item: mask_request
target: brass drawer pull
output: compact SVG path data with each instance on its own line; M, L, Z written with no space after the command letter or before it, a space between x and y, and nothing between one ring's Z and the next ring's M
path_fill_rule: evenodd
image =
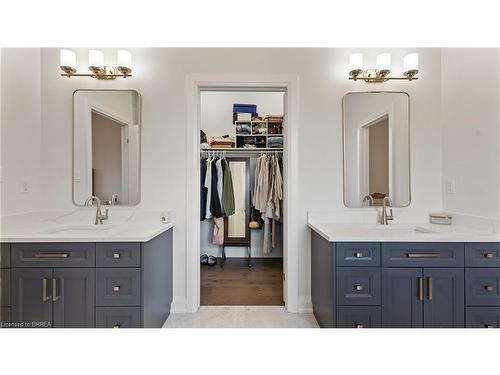
M114 324L112 328L121 328L121 324L119 323L115 324Z
M484 253L484 257L489 259L494 258L494 254L492 253Z
M120 286L113 286L112 290L114 291L112 292L118 292L120 290Z
M42 302L46 302L50 300L51 296L48 295L47 290L47 286L48 280L47 278L43 278L42 281Z
M364 289L363 285L360 285L359 284L355 285L356 292L357 291L363 291Z
M432 300L433 298L433 281L432 277L428 277L428 300Z
M439 253L407 253L407 257L410 258L438 258L442 255Z
M362 258L363 257L363 253L361 252L356 252L355 255L356 258Z
M55 302L59 300L59 296L57 296L57 280L58 279L54 278L52 280L52 301Z
M494 287L493 286L485 285L484 288L486 291L494 291Z
M113 258L115 259L119 259L120 257L120 253L113 253Z
M37 253L33 256L35 256L35 258L68 258L70 254L66 253Z
M423 279L422 277L418 277L418 299L419 301L423 301L424 297L424 284Z
M357 323L356 326L356 328L364 328L363 324Z

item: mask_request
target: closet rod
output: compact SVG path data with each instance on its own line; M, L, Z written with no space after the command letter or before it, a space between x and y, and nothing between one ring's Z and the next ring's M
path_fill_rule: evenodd
M232 153L249 153L272 152L283 153L283 149L271 148L242 148L238 149L230 148L208 148L204 149L200 149L200 152L207 151L214 151Z

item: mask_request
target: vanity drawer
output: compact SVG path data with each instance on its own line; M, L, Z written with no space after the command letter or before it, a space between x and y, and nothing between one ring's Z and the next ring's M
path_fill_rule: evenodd
M465 243L465 265L469 267L500 267L500 243Z
M358 242L344 242L336 244L336 260L338 266L379 266L381 262L380 257L380 243Z
M141 258L140 243L96 243L96 263L97 267L140 267L141 263Z
M0 323L4 324L9 323L11 323L11 308L9 307L1 307L0 310ZM0 327L1 329L1 324Z
M0 306L11 306L11 270L9 269L1 269L0 272Z
M500 269L488 268L466 268L465 272L466 296L466 305L485 306L496 305L500 306Z
M467 307L466 312L466 328L500 328L500 307Z
M96 305L101 306L133 306L140 305L141 295L141 271L137 268L98 268L96 271Z
M464 243L427 243L423 242L413 243L388 243L382 243L382 265L386 267L442 267L464 267Z
M18 244L12 244L11 254L13 267L21 267L25 268L34 267L95 267L95 243L20 243Z
M9 268L11 263L10 258L10 244L6 243L1 243L0 246L0 268Z
M337 309L337 328L381 328L381 307L377 306L339 306Z
M96 328L141 328L141 307L96 307Z
M337 269L337 305L380 305L381 301L381 272L380 268L357 267L343 267Z

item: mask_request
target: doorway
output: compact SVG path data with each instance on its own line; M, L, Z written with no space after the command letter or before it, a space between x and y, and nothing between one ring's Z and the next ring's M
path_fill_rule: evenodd
M286 176L284 190L287 192L285 196L284 225L283 241L285 251L283 255L283 286L285 306L289 312L302 312L309 311L310 306L306 301L299 300L298 227L298 174L297 169L299 156L297 134L299 117L298 76L294 75L238 76L210 75L189 75L187 79L187 113L188 121L187 132L188 142L187 157L188 161L187 190L192 198L187 200L187 228L186 233L187 259L185 283L186 297L178 296L174 301L172 310L179 312L196 312L200 305L200 249L199 196L200 176L199 172L200 154L199 150L200 138L200 91L216 90L257 91L275 90L285 91L285 115L287 127L284 131L284 148L283 153L285 160L282 173Z
M260 91L254 89L241 91L231 90L200 90L200 169L201 183L200 206L201 210L200 225L200 305L283 305L283 205L284 196L283 181L283 130L286 126L284 119L285 90L270 90ZM222 176L224 181L217 194L215 187ZM226 170L218 175L216 170L225 166ZM225 199L230 195L232 202ZM228 185L227 177L231 179Z

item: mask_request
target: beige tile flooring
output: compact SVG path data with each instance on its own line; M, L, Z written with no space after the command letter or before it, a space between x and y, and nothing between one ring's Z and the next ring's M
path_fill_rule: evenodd
M162 328L319 328L313 313L298 314L296 313L288 313L284 307L280 306L201 306L196 313L185 313L171 314Z

